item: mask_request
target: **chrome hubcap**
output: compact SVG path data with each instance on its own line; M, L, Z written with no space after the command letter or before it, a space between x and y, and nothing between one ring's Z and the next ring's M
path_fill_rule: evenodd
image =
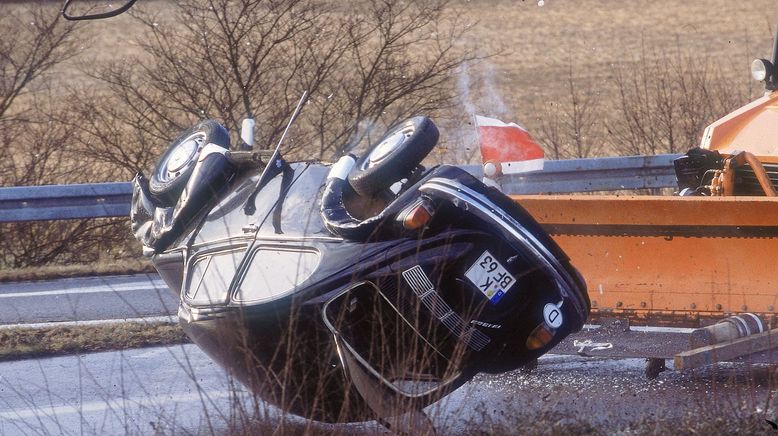
M193 161L203 146L205 139L205 133L199 132L188 137L184 140L172 151L164 165L164 175L167 180L175 177Z
M412 126L408 126L384 139L379 145L375 147L363 164L361 169L364 170L380 164L385 160L408 138L412 135L414 130Z

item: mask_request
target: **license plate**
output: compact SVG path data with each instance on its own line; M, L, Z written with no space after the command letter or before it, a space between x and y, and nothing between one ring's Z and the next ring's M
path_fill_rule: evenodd
M491 253L485 251L467 271L465 275L493 304L497 304L515 283L516 280Z

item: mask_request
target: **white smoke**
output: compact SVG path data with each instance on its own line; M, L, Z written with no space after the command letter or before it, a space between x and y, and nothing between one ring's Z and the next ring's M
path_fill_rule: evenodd
M452 135L448 135L446 160L459 164L470 163L480 163L480 155L478 147L478 138L473 118L476 114L510 121L509 111L498 89L494 65L485 60L463 64L457 72L457 89L462 115L454 118L458 121Z
M470 92L472 84L471 85L470 69L469 64L465 62L458 71L457 82L457 87L459 94L460 102L466 113L472 117L476 112L475 106L471 100Z
M482 79L482 87L483 91L481 95L480 104L481 108L489 111L492 116L499 118L503 118L508 115L508 110L497 87L495 77L495 69L493 64L485 60L481 65Z

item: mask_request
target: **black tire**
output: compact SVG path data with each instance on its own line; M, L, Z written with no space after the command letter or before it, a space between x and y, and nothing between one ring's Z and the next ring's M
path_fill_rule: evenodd
M160 207L171 207L176 204L193 171L202 149L207 143L212 143L229 150L230 145L229 134L223 126L214 120L205 120L185 132L175 140L171 144L158 160L149 181L149 191L153 202Z
M409 176L411 173L435 146L439 137L439 131L433 122L427 117L418 116L408 120L389 130L380 141L369 148L363 157L358 160L349 175L348 180L353 189L359 194L369 196L389 187L394 183Z

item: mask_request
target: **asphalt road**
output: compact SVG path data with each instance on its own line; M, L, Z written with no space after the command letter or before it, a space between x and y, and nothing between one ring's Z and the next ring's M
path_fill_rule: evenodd
M173 428L195 430L207 427L206 415L202 413L204 403L209 413L218 416L229 411L228 379L220 369L192 345L174 347L163 347L9 362L0 364L0 434L152 434L156 431L164 433Z
M0 325L9 324L115 319L173 315L177 312L178 301L157 274L137 274L138 275L75 278L29 282L20 282L0 283Z
M643 359L609 360L556 355L541 358L538 369L528 375L517 371L499 375L481 375L426 410L439 434L499 433L504 434L550 431L559 434L583 431L590 427L608 434L630 428L644 434L646 421L669 420L672 424L660 433L706 419L725 419L715 425L726 426L728 422L742 422L759 430L772 431L763 420L778 417L778 411L771 401L774 384L772 368L759 366L725 365L694 373L666 372L653 381L643 378ZM251 396L239 385L233 384L225 373L193 344L23 361L0 363L0 434L165 434L225 432L238 402L251 406ZM285 422L291 431L304 429L356 434L385 433L375 422L340 425L313 424L298 417L281 415L276 409L260 403L263 419Z
M743 428L771 431L764 419L778 420L778 409L772 400L778 390L778 376L774 367L765 365L722 364L691 372L664 371L655 381L644 378L644 359L610 359L574 356L549 355L541 359L538 369L529 375L517 371L500 375L482 375L425 410L440 434L504 433L543 432L551 427L552 433L582 432L592 428L608 433L626 430L645 432L646 422L672 422L666 430L708 421L723 432L739 432ZM0 363L0 434L137 434L224 431L230 424L237 401L251 406L253 398L193 344ZM155 274L0 284L0 324L117 319L171 315L177 310L177 300ZM282 420L295 429L318 429L340 433L383 433L384 429L374 422L334 426L307 422L301 418L285 416L271 407L262 405L263 419ZM621 348L623 342L635 342L633 337L613 339L612 351Z
M56 434L61 435L165 434L220 433L227 429L237 404L253 409L252 397L238 384L234 383L216 364L194 345L187 344L169 347L155 347L117 352L109 352L0 363L0 435ZM381 428L375 423L340 426L341 428L373 433ZM278 410L263 404L260 409L266 419L281 419ZM291 425L307 425L306 421L297 417L285 417ZM337 429L324 424L322 428Z

